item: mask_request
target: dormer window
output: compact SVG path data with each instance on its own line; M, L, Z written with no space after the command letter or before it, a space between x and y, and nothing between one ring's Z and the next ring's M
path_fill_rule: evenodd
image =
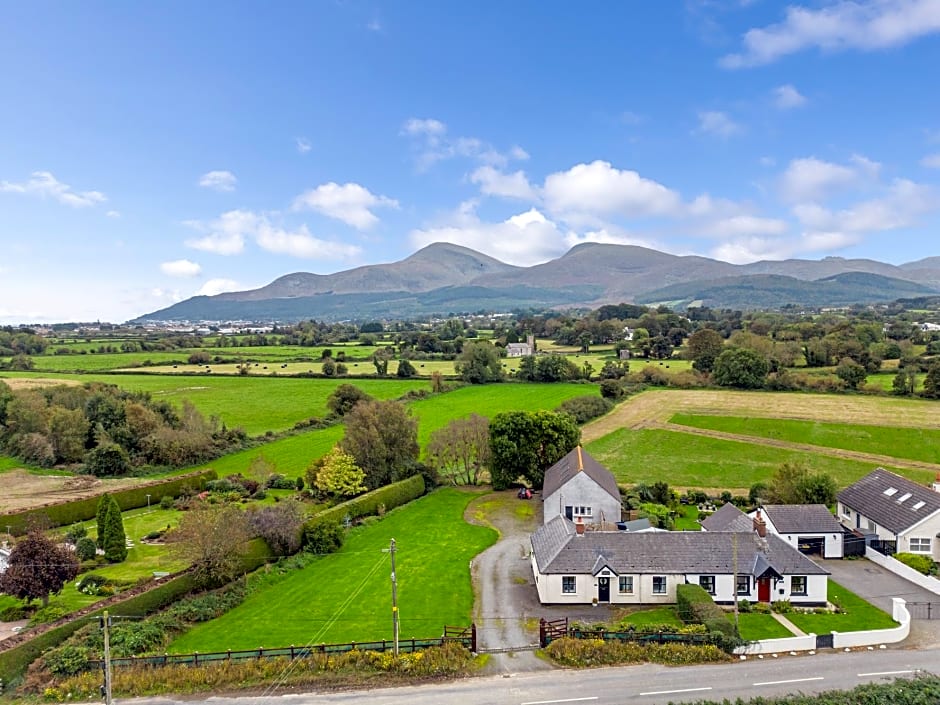
M888 489L884 490L883 494L890 497L897 493L898 491L897 489L893 487L889 487Z

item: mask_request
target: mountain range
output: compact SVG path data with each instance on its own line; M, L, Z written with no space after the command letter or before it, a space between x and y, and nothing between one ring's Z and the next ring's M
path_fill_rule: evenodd
M630 302L684 307L690 304L741 309L776 308L786 304L809 307L836 306L940 295L940 257L931 257L897 266L873 260L829 257L819 260L790 259L737 265L700 256L679 256L637 246L591 243L579 244L557 259L529 267L513 266L463 246L436 242L397 262L363 266L327 275L298 272L283 276L256 290L193 297L133 321L279 321L396 318L527 309L594 307L609 303Z

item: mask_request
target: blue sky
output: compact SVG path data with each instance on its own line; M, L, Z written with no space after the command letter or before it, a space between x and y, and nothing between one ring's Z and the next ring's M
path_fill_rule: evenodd
M0 322L127 319L199 293L255 288L291 271L326 273L364 264L396 260L433 241L454 241L518 265L546 261L585 241L639 244L678 254L701 254L733 262L838 255L901 263L936 254L940 207L940 0L871 0L839 1L701 0L583 4L550 2L94 2L37 2L0 6Z

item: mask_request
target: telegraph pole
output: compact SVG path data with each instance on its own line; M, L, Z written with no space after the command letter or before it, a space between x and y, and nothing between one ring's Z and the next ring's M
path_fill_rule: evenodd
M104 650L105 680L105 701L106 705L112 705L112 674L110 652L110 629L111 619L107 610L105 610L101 622L103 630Z
M734 609L734 622L736 635L739 635L739 619L738 596L738 589L737 585L738 577L738 532L733 532L732 537L733 567L733 587Z
M399 655L399 616L397 602L397 582L395 564L396 541L392 537L389 550L391 562L391 579L392 601L393 632L394 648L394 653L396 657Z

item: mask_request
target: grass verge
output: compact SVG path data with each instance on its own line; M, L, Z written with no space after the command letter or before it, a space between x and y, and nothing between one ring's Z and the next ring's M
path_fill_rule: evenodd
M805 633L826 634L832 631L845 632L892 628L898 625L890 615L866 601L830 578L828 582L828 600L840 608L840 613L815 614L792 613L785 616Z

